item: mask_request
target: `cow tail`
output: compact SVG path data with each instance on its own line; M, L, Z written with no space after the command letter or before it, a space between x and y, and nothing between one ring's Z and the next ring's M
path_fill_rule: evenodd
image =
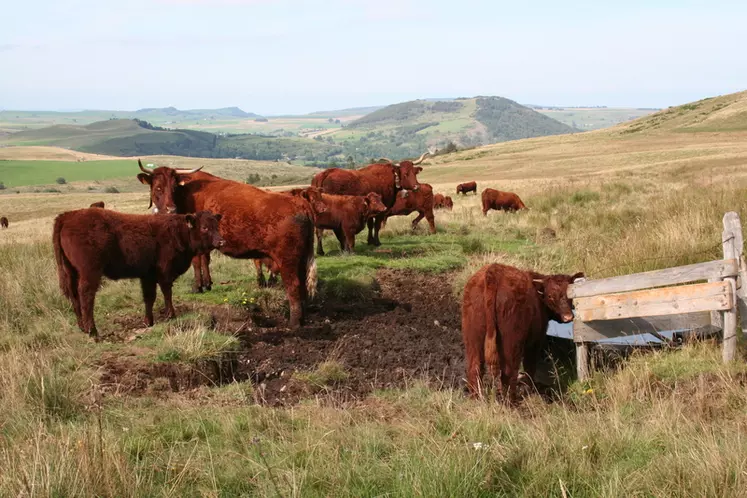
M496 321L496 316L497 286L491 284L493 279L490 270L487 270L485 277L484 297L485 303L485 319L486 327L484 345L485 360L486 364L495 368L500 368L497 333L498 325Z
M57 267L60 289L67 298L72 300L76 294L75 283L76 271L70 263L63 251L61 244L61 232L63 225L61 216L58 216L55 220L53 232L53 243L55 256Z
M315 258L314 247L315 228L311 218L307 217L303 225L304 229L303 234L306 255L305 274L306 294L311 298L315 297L317 290L318 277L317 276L317 266Z

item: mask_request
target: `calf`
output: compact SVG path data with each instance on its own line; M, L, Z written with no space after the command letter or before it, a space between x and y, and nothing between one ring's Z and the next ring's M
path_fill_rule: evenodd
M462 331L466 357L467 388L473 397L482 396L482 385L483 363L487 363L491 375L495 384L500 369L502 394L506 400L514 400L520 364L523 360L524 369L529 376L533 378L550 319L564 324L573 321L572 302L567 296L567 288L575 279L584 277L583 272L572 275L544 275L499 264L491 264L485 266L470 278L465 287L462 306Z
M515 193L499 191L491 188L486 188L482 194L482 211L484 216L487 216L487 212L492 209L497 210L503 210L512 212L528 208Z
M105 208L105 203L102 201L97 201L99 202L95 202L90 205L91 208Z
M385 212L387 208L383 203L378 193L372 192L364 196L354 195L342 195L322 194L322 198L328 209L325 213L317 213L315 221L317 242L317 255L324 255L322 240L323 233L325 229L333 230L340 244L342 251L352 252L355 246L355 235L363 230L369 220Z
M3 216L4 217L0 217L0 227L4 228L8 228L9 224L8 218Z
M469 192L474 192L476 196L477 186L475 181L459 184L456 188L456 194L461 193L465 195Z
M448 209L450 212L453 208L453 202L452 198L448 196L444 196L443 194L434 194L434 209Z
M429 223L431 235L436 233L435 221L433 212L434 204L434 198L431 185L422 183L417 191L402 190L398 195L394 205L386 214L387 216L382 223L382 229L385 225L389 216L408 215L417 210L419 214L412 222L412 230L415 230L419 222L425 217Z
M160 286L164 298L167 317L174 318L175 312L172 301L172 286L174 281L188 269L194 254L223 246L224 241L219 234L218 227L221 216L206 211L185 215L132 215L94 208L65 212L56 217L53 232L53 242L60 286L63 293L72 303L80 329L98 340L98 334L93 315L94 301L102 276L115 280L140 278L145 307L145 322L148 327L153 325L153 306L156 296L156 285Z

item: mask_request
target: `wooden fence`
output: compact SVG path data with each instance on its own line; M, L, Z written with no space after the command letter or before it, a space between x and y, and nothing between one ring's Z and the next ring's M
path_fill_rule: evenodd
M569 287L568 296L573 299L576 313L573 325L573 338L576 348L578 379L586 379L590 376L589 345L602 339L644 334L658 335L665 331L687 331L704 333L723 332L723 360L727 362L734 360L736 355L738 310L742 318L742 330L747 330L747 293L743 286L747 279L747 268L743 256L743 235L738 213L728 211L723 218L724 231L722 237L724 259L672 268L597 280L586 280L575 283Z

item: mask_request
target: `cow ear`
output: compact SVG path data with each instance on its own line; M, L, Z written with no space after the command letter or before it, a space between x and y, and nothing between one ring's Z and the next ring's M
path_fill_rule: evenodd
M142 184L151 185L152 180L152 176L144 173L141 173L137 175L138 180L139 180Z
M221 218L222 220L222 215L220 214L216 214L214 215L217 221L220 222Z
M423 167L417 166L414 169L415 174L417 174L423 171Z
M188 182L189 178L184 176L179 176L178 186L183 186Z
M194 228L196 223L196 219L194 215L192 214L187 214L186 216L186 220L189 227L190 228Z

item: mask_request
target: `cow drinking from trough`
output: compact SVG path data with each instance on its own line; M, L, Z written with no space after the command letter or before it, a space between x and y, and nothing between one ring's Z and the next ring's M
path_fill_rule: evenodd
M456 194L461 193L465 195L469 192L474 192L476 196L477 189L477 185L475 181L470 181L472 182L468 182L460 184L456 187Z
M499 264L491 264L483 267L469 279L465 288L462 306L462 329L466 358L467 388L472 396L481 396L483 392L482 385L483 363L487 363L494 385L500 371L502 393L505 400L515 400L520 363L523 362L525 372L533 379L550 319L564 324L573 321L572 302L567 296L568 285L583 277L583 272L572 275L544 275Z
M353 195L364 196L372 192L379 194L384 205L389 209L395 204L397 194L401 189L416 190L420 187L416 175L423 169L419 166L430 153L426 152L418 159L414 161L405 160L398 163L393 163L386 159L358 170L344 170L336 168L331 168L317 174L312 181L312 185L323 189L325 193L340 195ZM368 244L380 246L379 231L387 213L383 213L368 221Z
M142 173L137 176L142 183L150 185L151 200L158 212L170 212L189 213L207 209L221 214L220 233L226 243L219 251L233 258L250 259L270 258L282 277L290 307L290 328L297 328L302 325L307 297L316 291L316 265L313 249L314 226L311 208L306 200L288 195L269 192L253 186L225 179L197 170L185 172L166 167L159 167L149 172L139 163Z
M114 280L140 278L145 307L145 321L148 326L153 326L153 306L156 296L156 286L159 285L164 296L166 313L169 318L176 316L172 301L172 285L177 278L188 270L195 253L221 247L224 242L218 232L220 217L204 210L195 214L154 216L125 214L98 208L89 208L63 213L56 217L53 232L53 242L60 286L63 293L72 303L79 328L98 340L98 334L93 315L95 296L103 276Z
M482 207L483 216L487 216L487 212L492 209L495 210L502 210L510 212L518 211L527 208L526 206L516 193L500 191L490 188L486 188L481 195Z
M419 222L425 217L429 224L431 234L436 234L436 229L434 215L433 211L434 207L434 198L431 185L427 184L420 184L420 188L412 191L402 189L397 196L397 199L393 207L387 212L387 216L382 223L381 229L385 227L387 219L392 216L405 216L417 211L418 215L412 222L412 231L416 229Z

